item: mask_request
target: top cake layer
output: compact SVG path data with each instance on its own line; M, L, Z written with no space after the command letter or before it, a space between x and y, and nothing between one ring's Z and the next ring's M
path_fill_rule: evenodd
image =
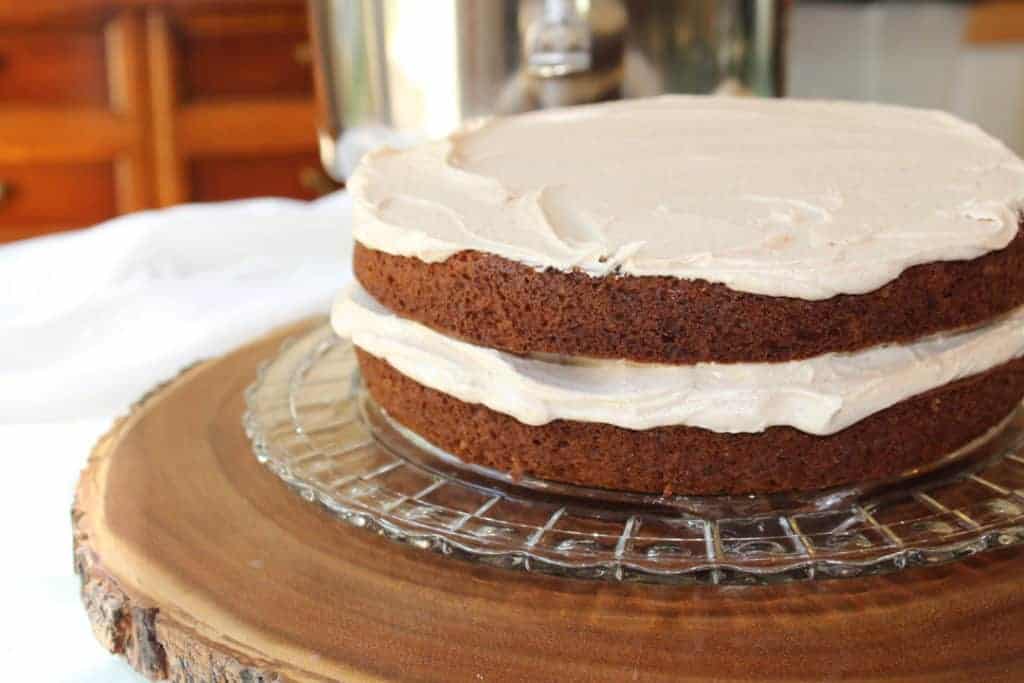
M366 157L349 184L355 203L354 238L372 250L435 264L463 251L483 252L532 267L606 275L665 276L718 283L738 292L813 300L875 291L915 264L972 259L1007 246L1016 234L1024 192L1024 163L998 141L957 118L940 112L853 103L670 96L647 100L632 100L491 120L468 127L446 139L402 151L381 150Z

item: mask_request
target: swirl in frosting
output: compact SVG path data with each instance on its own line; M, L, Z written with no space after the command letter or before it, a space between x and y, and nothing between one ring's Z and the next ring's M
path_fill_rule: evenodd
M1016 234L1024 193L1024 163L1001 143L972 125L939 111L854 103L687 96L669 96L547 111L474 123L446 138L403 150L380 149L366 157L349 183L354 200L354 237L369 248L437 263L462 250L479 250L539 268L578 269L598 277L618 272L641 276L664 275L722 283L738 291L811 299L869 292L896 278L905 268L928 262L971 259L1006 246Z

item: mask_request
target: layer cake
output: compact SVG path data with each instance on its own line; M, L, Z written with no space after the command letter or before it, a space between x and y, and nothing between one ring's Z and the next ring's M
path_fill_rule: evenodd
M446 138L403 150L382 149L367 156L348 185L354 201L354 267L358 285L340 295L331 318L338 333L353 340L368 391L393 419L461 459L517 474L619 490L705 494L811 490L887 478L931 463L993 431L1024 397L1024 240L1019 231L1024 190L1024 163L994 138L950 115L932 111L854 103L670 96L548 111L473 123Z

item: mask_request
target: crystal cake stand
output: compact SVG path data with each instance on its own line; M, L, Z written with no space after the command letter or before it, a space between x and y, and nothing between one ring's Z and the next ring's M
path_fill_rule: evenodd
M461 463L393 423L369 398L361 384L353 348L323 326L286 344L277 357L265 364L246 394L245 426L258 459L307 500L319 503L339 519L416 547L495 566L584 578L682 583L742 584L859 576L945 562L1021 542L1024 537L1024 417L1019 412L1007 418L1005 430L933 472L912 474L880 487L831 491L813 497L671 498L581 488L528 479L514 481L501 473Z

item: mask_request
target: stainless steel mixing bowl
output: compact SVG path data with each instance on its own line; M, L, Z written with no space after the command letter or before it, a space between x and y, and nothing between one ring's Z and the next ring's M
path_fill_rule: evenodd
M783 47L787 0L310 0L318 93L321 156L327 171L344 181L364 151L380 144L399 145L445 134L467 119L485 115L673 92L691 93L736 92L770 96L782 94L784 71Z

